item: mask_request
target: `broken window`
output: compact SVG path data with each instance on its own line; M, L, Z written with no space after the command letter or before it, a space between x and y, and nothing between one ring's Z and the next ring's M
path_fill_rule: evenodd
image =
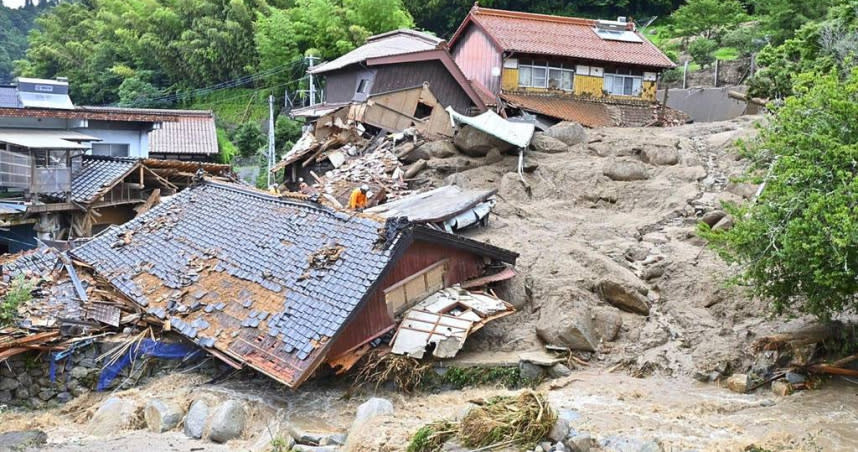
M417 106L414 113L414 117L421 119L425 119L432 115L433 107L422 102L418 102Z
M363 94L367 93L368 82L369 84L369 79L361 79L356 90L356 93Z
M444 288L445 284L445 277L449 262L445 259L434 264L410 276L388 288L384 292L389 314L394 317L406 310L423 299L431 293Z

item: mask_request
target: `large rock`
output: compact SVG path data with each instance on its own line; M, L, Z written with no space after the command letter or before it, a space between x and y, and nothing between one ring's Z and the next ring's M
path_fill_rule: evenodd
M439 159L432 159L427 162L427 167L438 172L438 173L445 174L455 173L478 166L471 160L464 157L449 157L451 158Z
M667 166L676 165L679 161L679 153L675 148L661 147L648 147L643 149L640 155L642 161L654 165Z
M564 440L570 432L570 423L568 420L561 417L558 417L554 425L550 431L547 438L556 443Z
M603 167L603 174L613 180L618 181L629 181L644 180L648 178L646 167L641 163L636 161L622 160L615 160L608 163Z
M534 135L530 145L534 151L548 153L560 153L568 150L568 145L559 139L552 137L541 132L534 133Z
M242 433L244 429L246 421L246 414L242 404L234 400L227 400L216 409L212 417L208 438L212 441L218 443L223 443L239 437Z
M623 310L648 316L650 308L646 298L636 289L627 285L610 280L602 280L597 287L597 291L603 300Z
M493 148L497 149L501 152L505 152L512 149L514 146L467 125L464 125L455 136L453 142L456 147L463 153L472 157L483 157Z
M565 121L557 124L545 131L545 135L559 140L569 146L585 142L587 139L587 133L583 126L577 123Z
M726 231L732 228L734 224L732 218L728 216L725 216L719 220L712 228L713 231Z
M790 383L786 381L782 380L776 380L771 383L771 389L774 394L778 396L783 397L790 395L794 391Z
M727 379L725 384L727 388L734 392L741 393L746 393L750 385L750 377L746 374L733 374Z
M209 408L206 402L202 400L197 400L192 402L184 421L184 432L186 436L197 439L202 438L209 413Z
M563 310L557 310L545 309L541 310L537 324L536 331L541 340L547 344L567 347L573 350L590 351L595 351L597 342L594 340L591 315L590 310L582 306Z
M353 422L353 429L357 426L364 424L376 417L380 416L391 415L394 413L394 408L392 403L386 399L374 397L365 402L358 407L357 413Z
M439 140L427 142L417 148L417 151L430 157L440 159L451 157L457 154L456 148L452 142L448 140Z
M144 417L147 427L150 431L159 433L171 430L176 427L182 418L183 412L182 408L174 402L157 399L152 399L145 405L144 412Z
M622 326L622 318L618 309L610 306L603 306L593 309L593 319L592 323L594 335L597 340L608 342L613 341L617 338L619 331Z
M28 430L26 431L13 431L0 434L0 451L8 452L12 452L28 450L37 450L48 441L46 433L40 430Z
M131 401L116 397L112 397L104 401L90 420L87 429L89 434L95 436L102 436L114 434L130 426L135 418L135 406Z
M425 147L425 145L419 147L415 147L413 143L408 142L400 144L394 151L401 161L407 164L413 163L421 159L428 160L430 156Z
M720 220L726 216L726 212L717 209L708 212L701 217L700 221L706 224L711 227L714 227Z

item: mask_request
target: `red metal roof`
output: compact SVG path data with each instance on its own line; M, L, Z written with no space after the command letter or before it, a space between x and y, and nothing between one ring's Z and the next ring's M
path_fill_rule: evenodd
M676 65L654 45L639 33L635 33L643 42L629 42L601 39L594 30L597 20L547 15L482 8L474 6L450 41L450 47L454 47L456 42L468 25L473 24L481 28L502 51L560 56L579 59L660 68L672 68Z
M501 97L513 107L563 120L577 122L588 127L610 126L614 124L607 104L553 96L528 95L503 93Z

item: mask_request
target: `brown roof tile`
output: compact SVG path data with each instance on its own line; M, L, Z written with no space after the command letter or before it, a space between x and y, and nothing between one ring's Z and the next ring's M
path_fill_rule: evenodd
M563 120L577 122L588 127L597 127L614 125L607 104L567 98L547 96L503 93L501 97L512 106L527 111L541 114Z
M164 122L159 129L154 130L149 134L150 146L150 153L159 154L192 154L213 155L218 153L218 147L214 117L210 113L205 116L196 115L180 117L177 122Z

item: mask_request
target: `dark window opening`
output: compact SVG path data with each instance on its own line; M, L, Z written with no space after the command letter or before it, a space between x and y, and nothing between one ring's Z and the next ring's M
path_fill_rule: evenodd
M415 110L414 116L419 119L425 119L432 115L433 107L426 104L422 102L418 102L417 106Z
M357 93L363 94L366 93L367 87L369 80L367 79L361 79L356 90L356 94Z

